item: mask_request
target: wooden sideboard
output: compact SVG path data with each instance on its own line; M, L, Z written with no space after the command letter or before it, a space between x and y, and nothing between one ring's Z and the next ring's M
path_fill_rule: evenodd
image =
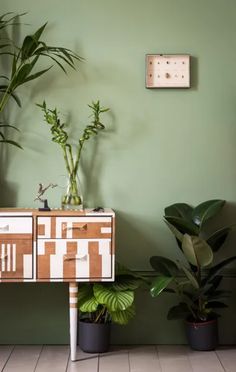
M78 282L113 281L115 273L115 242L114 238L115 230L115 213L110 209L105 209L97 212L92 209L86 209L82 211L68 211L57 209L49 211L39 211L35 209L4 209L0 208L0 282L68 282L69 286L70 335L71 361L76 360L77 330L77 314Z

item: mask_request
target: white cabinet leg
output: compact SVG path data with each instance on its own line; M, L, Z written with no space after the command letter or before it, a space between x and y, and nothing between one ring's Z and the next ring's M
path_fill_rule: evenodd
M75 361L76 360L77 340L77 324L78 310L77 306L78 296L78 284L76 283L69 283L69 296L70 316L70 345L71 357L71 361Z

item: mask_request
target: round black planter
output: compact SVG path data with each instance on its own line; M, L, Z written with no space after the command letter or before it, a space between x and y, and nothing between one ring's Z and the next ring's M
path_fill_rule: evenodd
M110 343L110 323L103 324L91 323L84 321L80 320L78 330L79 331L78 338L78 342L80 347L84 352L91 353L102 353L108 351Z
M205 351L214 350L218 345L218 323L217 319L214 319L209 321L203 322L196 322L186 321L187 338L190 346L194 349L197 350Z

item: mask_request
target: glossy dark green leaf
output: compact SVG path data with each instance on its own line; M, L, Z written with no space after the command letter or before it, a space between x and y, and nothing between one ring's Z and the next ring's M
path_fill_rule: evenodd
M181 301L178 305L171 307L168 313L167 318L169 320L186 319L187 316L189 315L190 311L186 303L182 302Z
M193 207L185 203L176 203L174 204L169 206L165 208L165 216L178 217L180 217L186 220L190 220L191 222L192 210L193 212Z
M165 224L166 223L168 227L175 236L177 241L177 242L182 243L183 238L183 234L174 226L172 224L165 220Z
M187 233L191 235L198 235L199 231L199 227L190 222L183 219L184 218L178 217L165 216L165 220L175 227L176 228L182 233Z
M154 297L158 296L164 289L168 287L168 285L172 282L174 278L172 277L160 276L156 278L155 279L152 283L150 291L151 296Z
M222 208L225 204L225 200L221 200L218 199L214 200L209 200L202 203L195 207L192 213L192 219L196 225L201 226L209 219L216 215Z
M215 276L219 274L223 268L227 266L231 263L236 260L236 256L232 256L232 257L226 259L222 261L210 269L207 276L203 280L202 282L204 286L207 282L208 282L212 280Z
M188 269L180 262L179 264L185 275L189 281L192 286L196 289L199 289L199 284L195 276L193 275L195 274Z
M231 228L229 227L225 227L223 228L218 230L211 235L207 240L207 242L211 247L213 251L213 252L217 252L221 247L223 245L231 230Z
M212 280L208 282L208 287L205 285L204 289L205 287L204 293L208 296L215 293L215 292L219 286L223 278L223 276L221 275L216 275Z
M150 259L150 263L153 269L158 273L164 276L169 277L167 276L171 277L179 274L180 272L179 268L178 267L175 262L167 258L160 256L152 256Z
M220 301L209 301L206 306L206 308L227 308L228 306L224 303Z

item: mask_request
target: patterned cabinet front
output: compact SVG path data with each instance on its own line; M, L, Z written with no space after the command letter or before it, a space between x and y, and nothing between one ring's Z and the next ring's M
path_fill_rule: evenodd
M18 216L11 217L5 216L1 216L0 219L0 280L5 281L31 279L33 278L33 234L32 236L33 228L33 221L32 217Z
M66 281L76 280L83 281L91 280L96 281L109 281L113 280L114 276L113 228L113 215L96 215L66 216L47 216L37 217L37 280Z

